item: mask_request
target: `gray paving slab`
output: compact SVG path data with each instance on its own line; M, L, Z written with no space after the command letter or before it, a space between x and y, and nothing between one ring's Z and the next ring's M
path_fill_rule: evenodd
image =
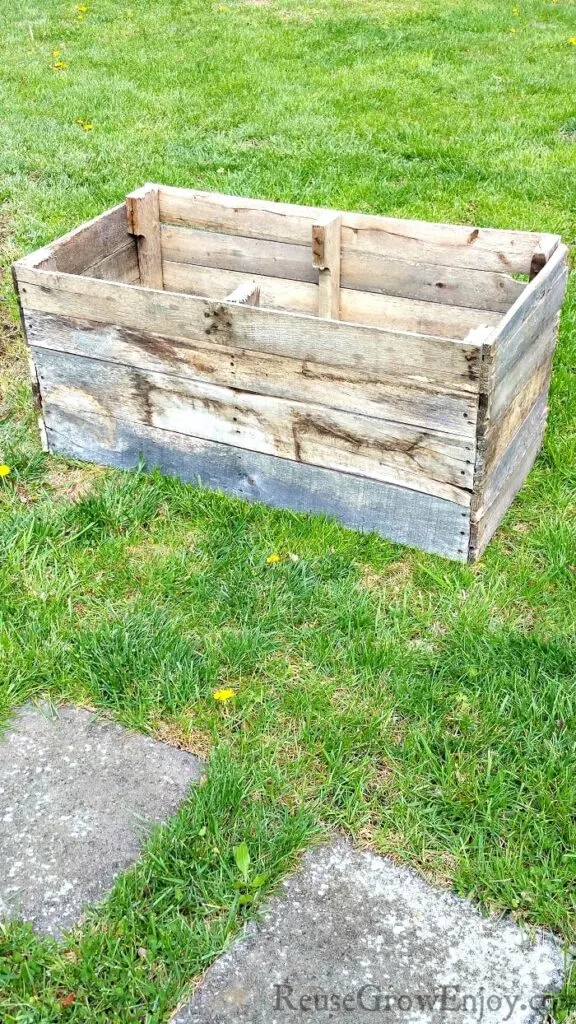
M103 897L113 884L114 878L137 858L153 824L168 818L185 798L191 784L199 781L203 764L191 754L106 721L90 712L68 705L55 710L43 705L22 708L0 741L0 917L18 917L31 922L38 933L58 936L81 918L84 906Z
M350 1024L474 1024L478 1022L524 1024L542 1019L545 994L560 989L564 960L560 946L550 935L540 934L532 941L513 921L485 918L469 903L448 892L433 888L414 872L368 852L354 851L346 842L340 842L311 852L304 858L303 867L286 882L283 893L271 901L260 923L251 923L244 934L215 963L190 1002L173 1016L173 1024L296 1024L300 1022L346 1022Z

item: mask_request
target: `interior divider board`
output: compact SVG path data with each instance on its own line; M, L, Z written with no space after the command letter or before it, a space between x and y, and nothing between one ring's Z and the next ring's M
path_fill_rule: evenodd
M494 326L501 322L502 314L491 311L433 303L426 301L340 288L340 319L344 321L462 340L471 329L482 324ZM315 315L318 307L318 287L311 283L285 280L277 278L163 260L163 276L165 289L218 299L225 299L232 289L246 282L257 280L260 290L260 306Z
M260 289L254 279L239 285L225 297L227 301L237 303L242 305L259 306L260 302Z
M319 291L318 312L319 316L336 320L340 318L341 245L341 232L342 220L340 214L333 214L313 224L312 229L313 266L319 270Z
M159 204L158 188L149 185L134 191L126 196L126 206L128 229L136 237L141 286L154 289L163 289Z
M134 246L134 240L128 231L126 215L126 206L124 202L87 222L43 248L18 261L18 265L56 270L64 273L83 274L89 268L129 246Z
M201 440L141 424L130 424L111 419L52 408L47 413L47 435L50 451L78 459L128 469L136 468L143 458L148 468L158 467L162 472L192 483L223 491L230 495L300 512L324 513L355 529L379 533L391 540L462 561L466 560L470 527L470 511L455 503L405 488L233 447L217 442Z
M506 312L526 287L525 283L501 273L435 265L343 249L341 255L341 287L395 295L441 303ZM320 271L313 265L311 245L298 245L208 231L161 225L161 241L163 260L181 262L267 276L318 283Z
M339 411L215 386L171 375L59 353L45 349L33 348L45 409L53 405L72 411L95 413L240 447L400 485L401 484L469 507L474 467L474 444L443 433Z
M206 342L309 361L356 369L377 377L395 377L406 382L421 381L427 385L438 384L439 390L475 394L479 392L482 346L477 343L467 343L405 332L325 320L307 316L241 306L178 293L153 291L122 284L33 269L19 262L14 265L23 308L82 318L191 341L200 345Z
M348 212L342 212L342 249L391 258L421 260L428 264L511 273L530 274L534 254L538 246L550 252L559 241L559 236L542 233L441 224ZM311 223L323 215L335 212L324 208L278 203L241 197L235 197L159 185L161 222L185 227L215 229L223 232L288 243L309 244Z
M349 368L332 366L214 345L200 347L163 336L41 312L25 311L24 319L29 345L165 373L296 401L300 401L408 424L426 429L437 429L471 442L475 440L478 399L475 395L439 391L435 388L406 384L394 378L375 379L366 374Z

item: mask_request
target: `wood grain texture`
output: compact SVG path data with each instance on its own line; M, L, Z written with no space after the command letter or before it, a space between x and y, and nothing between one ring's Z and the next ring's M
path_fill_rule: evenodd
M24 314L25 327L30 345L180 376L232 388L359 413L380 419L388 419L428 429L438 429L471 442L476 438L477 396L456 394L412 383L405 384L394 378L375 379L354 370L206 344L201 347L163 336L100 324L90 321L29 311Z
M530 381L543 362L552 360L558 339L559 313L554 313L551 321L538 333L529 346L525 348L520 356L509 368L505 376L496 377L493 388L489 408L489 418L488 429L499 421Z
M505 407L499 419L490 423L487 433L480 441L478 454L482 461L482 472L477 481L490 474L493 468L538 401L547 397L550 384L552 365L552 352L549 353L530 375L524 385Z
M44 408L55 406L72 411L76 409L138 423L319 466L410 487L469 507L473 473L474 444L444 433L340 411L226 388L170 375L32 347L41 387Z
M85 276L103 280L115 281L128 284L140 284L140 274L137 250L134 239L131 239L126 245L88 267L81 273Z
M535 249L541 245L548 250L558 243L559 237L537 233L441 224L348 212L342 212L342 244L344 250L438 265L490 271L529 274ZM215 194L192 190L158 186L160 191L160 216L164 223L195 228L214 229L227 233L303 245L309 243L311 224L332 210Z
M127 195L126 206L128 229L136 238L140 279L140 284L144 287L155 289L163 289L159 204L159 190L153 186L146 186Z
M114 255L117 251L135 247L134 239L128 232L125 203L123 203L80 226L49 245L19 260L15 265L16 271L20 267L36 267L74 274L82 274L105 259Z
M340 293L340 320L390 329L444 337L461 341L471 329L482 324L495 326L501 322L502 315L496 312L443 304L341 288ZM318 308L318 288L315 284L259 275L255 276L246 273L172 262L164 260L163 265L164 286L168 290L217 299L225 299L233 288L247 282L257 281L260 289L260 306L268 308L316 315Z
M546 265L530 283L517 301L503 318L494 340L495 384L505 377L513 364L523 357L525 350L537 339L545 326L553 321L562 304L566 288L568 270L567 247L561 243L557 248Z
M454 393L478 394L481 356L481 346L403 332L334 322L306 316L240 306L176 293L161 292L15 265L23 308L88 319L191 341L260 352L358 370L377 378L394 377L405 382L420 381Z
M312 229L312 243L313 265L319 272L318 297L318 316L336 320L340 318L341 245L341 237L342 219L339 214L332 214L313 224Z
M300 512L325 514L352 528L366 532L376 532L390 540L461 561L467 558L470 511L456 504L403 488L244 450L216 442L197 439L139 424L131 424L51 407L47 423L47 434L51 452L129 470L144 460L148 468L157 467L166 474L238 497Z
M346 288L492 311L506 312L526 287L524 283L502 273L427 264L423 262L371 254L342 248L341 257L341 285ZM181 262L221 269L308 282L319 283L319 270L313 264L311 243L300 245L225 234L216 231L191 229L162 225L161 240L163 260Z
M484 482L479 504L472 514L472 524L470 540L470 560L474 561L480 557L524 482L537 457L545 430L547 409L547 396L544 392L533 407L530 413L499 458L492 467Z
M259 287L255 281L252 280L238 285L230 294L226 296L226 301L236 303L242 305L259 306L260 302L260 291Z

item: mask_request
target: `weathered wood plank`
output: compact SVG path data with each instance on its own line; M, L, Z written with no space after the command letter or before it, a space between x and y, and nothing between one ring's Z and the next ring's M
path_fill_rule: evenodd
M145 186L127 195L126 206L128 229L132 235L136 236L140 279L140 284L144 287L155 289L163 289L162 262L160 228L159 201L158 189L153 186Z
M545 392L534 405L530 413L486 478L479 506L472 514L472 525L470 541L470 560L475 560L480 557L497 528L502 518L522 486L539 452L546 424L547 404L547 396Z
M494 326L500 323L502 315L496 312L443 304L341 288L340 293L340 319L345 321L460 340L473 328L482 324ZM162 265L165 289L224 300L232 289L245 282L258 281L261 306L292 312L315 314L318 308L318 288L315 284L264 276L255 277L246 273L165 261Z
M319 272L318 305L318 315L329 319L338 320L340 316L340 294L341 234L342 220L340 214L333 214L312 225L312 239L313 265Z
M552 321L545 326L528 347L524 349L521 355L509 368L506 375L496 378L493 387L491 398L489 416L489 423L499 421L513 402L518 394L525 388L544 361L550 361L556 348L558 333L559 314L555 313Z
M454 503L404 488L260 454L211 441L201 440L139 424L130 424L51 406L48 417L47 432L51 451L74 458L129 469L136 467L143 458L149 468L157 467L166 474L238 497L296 511L326 514L355 529L380 534L390 540L461 561L466 560L469 532L469 511Z
M473 472L474 444L439 431L427 431L407 425L217 386L180 377L66 354L40 348L32 348L38 372L44 408L54 404L67 409L84 409L131 422L138 422L192 436L217 441L261 452L410 487L469 506Z
M134 244L132 236L128 233L125 202L89 221L53 242L18 261L17 266L44 268L72 274L82 274L88 269L116 252Z
M537 233L440 224L347 212L342 212L342 249L397 259L406 259L438 265L510 273L529 273L535 249L540 245L549 249L559 241L558 236ZM160 215L163 222L186 227L212 229L244 236L305 245L309 242L311 224L331 211L324 208L300 206L191 190L158 186L160 191Z
M481 347L449 340L344 323L208 300L188 295L154 291L126 285L32 269L17 262L15 266L23 308L78 317L201 343L207 340L212 344L249 350L360 370L374 377L396 377L406 382L414 380L438 384L438 390L473 394L478 393Z
M341 283L343 287L447 304L504 312L508 310L525 288L525 284L501 273L432 265L420 262L343 250L341 256ZM162 255L165 260L266 276L318 283L320 271L313 265L311 245L299 245L231 235L221 233L162 225L161 232Z
M531 281L517 301L503 318L494 341L495 385L507 375L511 366L523 356L523 352L538 338L544 326L553 321L562 304L565 292L568 272L567 247L563 244L558 246L548 262L535 278Z
M481 457L483 474L488 475L528 416L536 403L548 394L552 367L552 353L549 353L530 375L522 388L512 396L504 408L498 420L491 422L485 437L481 439L479 446L479 456Z
M477 396L457 394L400 382L394 378L375 379L354 370L206 344L202 347L146 332L136 332L90 321L31 311L24 312L25 327L30 345L181 376L209 383L343 410L442 431L474 442L478 402Z
M124 247L91 265L83 271L83 276L104 280L116 281L129 284L140 284L140 276L137 250L133 238Z

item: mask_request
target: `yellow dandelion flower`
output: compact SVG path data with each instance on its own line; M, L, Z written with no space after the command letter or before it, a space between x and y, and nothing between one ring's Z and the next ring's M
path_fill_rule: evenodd
M5 464L0 464L0 477L4 477L10 474L11 472L11 467Z
M512 14L515 16L519 16L520 12L519 8L518 7L514 7L512 11Z
M574 45L576 45L576 36L569 38L569 44Z
M516 28L512 28L509 30L510 34L516 34L517 32Z
M280 562L280 557L281 556L276 553L272 554L266 558L266 564L275 564Z
M236 691L231 688L222 688L214 691L212 695L214 700L221 702L228 701L236 695Z
M64 70L68 68L68 64L63 61L59 60L52 65L53 69L59 71Z
M76 11L80 14L84 14L89 10L88 5L82 4L78 5L76 5Z
M52 51L52 55L54 58L58 58L60 56L61 52L61 50L60 49L56 49Z
M76 122L84 131L93 131L93 124L90 122L86 122L81 119L77 119Z

